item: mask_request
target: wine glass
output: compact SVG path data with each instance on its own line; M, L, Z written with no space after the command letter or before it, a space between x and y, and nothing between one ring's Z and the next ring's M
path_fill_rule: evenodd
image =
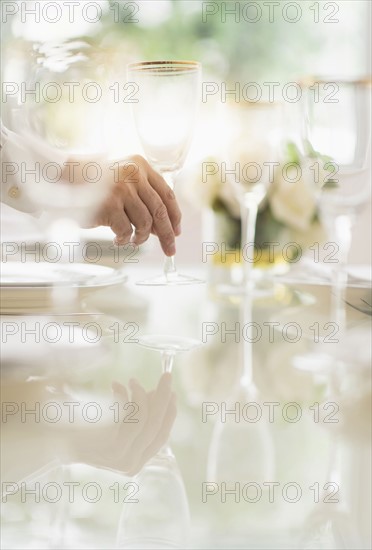
M174 454L167 443L155 457L148 462L134 480L138 487L138 502L133 505L128 504L124 507L119 526L117 537L117 548L184 548L190 529L190 514L186 490ZM188 351L200 345L199 341L194 339L167 335L146 335L139 338L139 346L161 352L163 374L172 372L174 358L177 353Z
M80 242L80 227L91 221L92 216L107 197L111 177L108 170L103 169L108 150L106 119L108 104L107 84L109 72L104 54L84 40L75 40L57 43L35 43L24 62L23 83L26 90L36 91L24 94L21 87L15 104L7 106L5 115L7 142L12 160L25 169L25 175L19 169L19 180L22 184L22 193L37 213L43 213L38 222L47 242L57 243L63 252L56 262L69 263L74 262L74 255L66 251L66 243ZM67 303L66 289L58 293L56 286L56 302ZM71 304L75 296L71 291ZM95 100L95 93L102 96Z
M20 175L23 193L35 207L35 211L44 212L39 223L47 241L57 244L64 251L66 243L80 243L79 225L85 223L97 209L107 195L109 178L99 176L107 152L105 125L107 110L107 80L108 76L106 60L102 58L101 52L83 39L63 42L35 43L27 52L29 57L23 61L24 72L17 101L9 106L5 115L7 144L12 153L12 161L30 172L25 182ZM52 535L51 545L55 548L67 547L76 543L67 540L69 517L69 503L63 498L56 510L56 522L59 526ZM60 286L57 279L52 292L54 305L75 311L78 292L76 285ZM78 173L75 161L89 162L94 171L87 174L86 181L79 183L73 176ZM67 265L75 260L64 252L59 259L56 268L64 264L66 273L70 272ZM70 473L70 465L61 466L61 478L68 481ZM96 101L95 94L102 92L102 97ZM29 91L23 94L22 89Z
M231 169L226 174L226 179L231 186L240 204L241 214L241 260L243 264L242 282L240 286L228 287L224 285L219 288L223 293L244 294L248 288L256 295L260 294L258 281L253 282L255 275L253 268L254 260L254 248L258 208L265 198L274 180L274 170L279 163L281 157L282 123L283 107L280 103L259 101L255 102L234 103L229 106L229 114L232 125L232 134L229 140L226 153L230 167L235 167L235 175ZM262 293L267 292L262 287Z
M162 174L170 188L174 190L174 178L182 168L189 150L193 133L199 99L199 90L201 74L201 63L193 61L150 61L129 64L128 69L128 78L136 87L138 96L133 105L133 110L136 128L146 156L151 165ZM179 274L176 269L175 256L165 258L163 275L136 283L142 285L174 285L200 283L204 282L192 277Z
M304 154L314 161L313 170L313 181L318 190L318 204L321 219L327 231L329 238L339 246L337 262L332 271L332 287L333 295L331 317L338 325L340 335L345 330L345 307L344 296L347 283L346 267L351 244L353 226L364 205L370 200L371 190L370 174L371 160L371 79L350 81L336 80L329 82L321 80L308 81L304 88L303 101L303 121L302 144ZM319 166L329 172L322 180L318 177Z
M235 410L238 405L238 418L229 418L224 420L222 416L216 422L209 451L207 470L207 479L211 482L236 482L245 483L251 480L260 483L274 479L274 451L270 425L267 420L259 415L259 392L254 381L253 370L253 336L250 330L241 341L241 356L242 366L238 381L226 405L227 410ZM242 299L240 310L240 322L242 327L252 327L252 295L248 291ZM250 408L244 414L244 407L248 404L252 404Z
M320 217L331 241L338 245L338 255L331 271L331 299L330 318L337 326L337 339L342 342L346 329L345 295L348 281L347 264L352 238L352 230L358 215L370 198L371 186L369 170L371 165L371 80L327 81L319 80L308 80L304 83L303 104L303 124L301 140L302 152L309 161L312 174L308 176L316 191ZM320 368L334 362L329 353L310 351L307 355L294 357L294 367L309 369Z
M323 424L330 432L330 449L323 493L311 512L305 519L298 542L298 548L370 548L371 525L370 521L371 513L370 482L370 446L371 432L370 428L371 378L371 331L362 325L347 330L342 344L332 349L333 364L328 368L318 369L317 374L322 374L327 378L328 388L324 401L337 403L339 407L337 422ZM329 499L329 489L334 490L335 495ZM321 344L324 348L330 344Z

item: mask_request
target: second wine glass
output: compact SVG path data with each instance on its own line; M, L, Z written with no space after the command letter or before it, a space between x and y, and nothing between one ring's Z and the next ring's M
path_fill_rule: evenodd
M208 456L207 475L208 481L218 483L222 482L246 483L250 482L263 483L274 478L275 467L274 444L270 423L262 415L260 401L260 393L254 379L253 350L253 311L252 294L248 291L242 298L240 306L240 325L247 330L240 344L241 360L240 373L232 392L225 406L225 410L215 424Z
M311 79L305 83L303 101L303 126L302 145L304 155L314 163L310 168L313 172L314 186L318 191L318 203L320 218L325 228L331 243L337 247L337 258L332 261L331 279L332 287L331 320L337 323L340 340L346 328L345 293L348 282L347 267L352 241L352 233L358 216L370 200L371 194L370 170L371 164L371 98L372 80L368 78L364 80L337 81L327 82L320 79ZM322 181L319 177L319 166L327 175ZM330 101L328 96L331 86L336 96Z
M241 214L241 247L242 280L240 286L220 287L222 293L243 295L247 292L253 292L255 296L266 294L268 290L265 285L260 285L253 269L256 260L257 246L255 242L258 211L274 181L274 168L280 164L283 133L283 105L279 103L259 101L240 104L233 103L229 105L229 115L232 126L232 134L226 149L226 155L229 160L229 165L236 168L226 173L226 178L240 204Z

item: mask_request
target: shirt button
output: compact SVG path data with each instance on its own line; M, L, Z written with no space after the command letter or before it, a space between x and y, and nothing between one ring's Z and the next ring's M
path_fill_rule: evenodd
M17 187L14 186L10 188L8 192L8 196L12 198L19 198L21 193L20 189Z

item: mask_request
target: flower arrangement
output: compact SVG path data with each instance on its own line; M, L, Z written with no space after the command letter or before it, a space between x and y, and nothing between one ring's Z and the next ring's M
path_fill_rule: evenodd
M285 147L281 162L275 167L272 182L267 195L260 207L257 219L255 241L255 248L262 251L269 250L270 244L279 242L283 245L287 243L296 243L298 250L304 251L315 242L324 241L325 233L318 215L317 196L322 186L330 187L336 183L331 178L334 167L330 159L311 149L309 144L306 157L301 154L297 146L292 142L288 142ZM228 249L240 249L241 243L241 226L240 205L232 185L227 181L223 184L220 172L209 176L204 184L199 180L194 182L194 187L191 191L194 201L197 195L198 203L213 211L219 227L216 239L223 239ZM217 159L208 159L208 161L217 163Z

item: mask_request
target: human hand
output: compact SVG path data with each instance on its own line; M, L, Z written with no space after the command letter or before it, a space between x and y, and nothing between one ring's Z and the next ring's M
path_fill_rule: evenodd
M127 389L120 383L114 382L112 386L115 402L119 404L119 411L128 411L125 419L108 428L96 428L75 434L75 448L73 452L75 460L96 467L120 472L132 477L141 470L145 463L157 453L167 441L176 416L176 398L171 389L171 376L168 372L161 376L157 388L153 391L147 393L136 380L130 380L129 387L131 392L130 399ZM133 412L131 423L129 412Z
M111 168L114 172L114 184L103 204L95 215L92 226L110 226L116 236L115 244L124 245L130 242L136 245L140 245L146 241L151 233L157 235L163 250L167 256L175 255L175 237L181 234L181 213L174 194L160 174L155 171L143 157L136 155L125 161L116 164Z

